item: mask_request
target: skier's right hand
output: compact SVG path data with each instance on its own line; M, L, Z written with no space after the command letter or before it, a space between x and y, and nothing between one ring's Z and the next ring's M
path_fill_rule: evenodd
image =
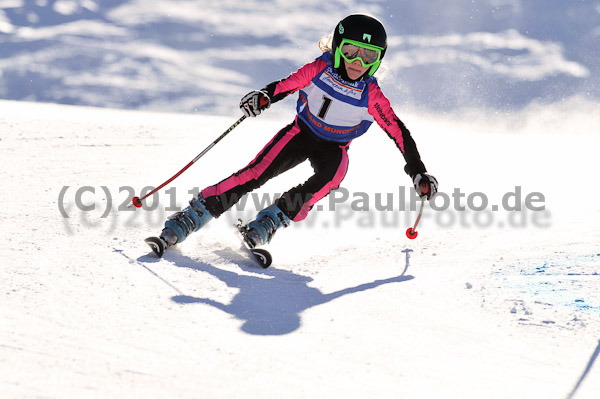
M255 117L259 115L262 111L270 107L271 101L268 95L263 91L252 91L243 97L240 102L240 108L244 114L248 117Z

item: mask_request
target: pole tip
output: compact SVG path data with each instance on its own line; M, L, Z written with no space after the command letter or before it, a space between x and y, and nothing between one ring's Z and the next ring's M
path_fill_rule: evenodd
M414 230L412 229L414 228L408 228L406 232L406 236L411 240L416 238L418 234L418 232Z
M132 202L135 207L139 208L143 205L142 204L139 197L135 196L134 198L133 196Z

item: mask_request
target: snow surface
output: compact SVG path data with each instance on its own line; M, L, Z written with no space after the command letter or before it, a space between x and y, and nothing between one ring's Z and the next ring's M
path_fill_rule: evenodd
M523 195L539 191L544 197L545 211L509 212L435 211L427 204L417 240L408 240L404 234L417 212L375 211L375 194L398 196L400 188L411 184L402 171L403 161L393 143L376 127L352 144L350 170L342 186L350 198L329 211L331 196L306 220L278 233L269 249L276 260L270 269L258 269L241 251L230 226L237 217L249 218L256 210L250 205L222 216L159 260L149 255L142 238L159 231L170 207L185 206L190 188L210 185L246 164L277 130L293 118L288 109L273 107L264 117L245 121L195 165L161 193L155 210L117 210L127 202L127 185L138 195L145 186L158 185L175 173L231 124L235 119L205 115L164 114L19 102L0 101L1 261L0 396L4 398L122 398L281 398L597 398L600 391L600 307L599 190L596 182L599 115L598 104L575 98L549 106L532 106L510 115L474 110L448 115L396 109L411 130L429 170L439 178L441 191L450 196L456 187L466 194L486 193L490 206L501 203L502 195L521 187ZM310 166L302 165L257 190L272 195L306 179ZM351 205L361 192L371 200L368 211L351 212Z

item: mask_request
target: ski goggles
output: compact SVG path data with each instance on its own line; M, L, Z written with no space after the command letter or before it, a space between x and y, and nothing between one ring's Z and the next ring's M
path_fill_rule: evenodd
M341 56L348 62L351 63L358 59L360 60L363 67L367 67L372 66L380 60L381 56L382 48L377 46L371 45L348 39L343 39L339 47Z

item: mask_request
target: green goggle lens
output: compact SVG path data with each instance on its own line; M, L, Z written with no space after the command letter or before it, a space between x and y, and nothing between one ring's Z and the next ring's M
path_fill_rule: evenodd
M360 59L363 67L371 66L380 60L381 50L374 48L368 48L356 43L346 42L342 43L341 50L341 54L344 59L348 62L352 62L356 60L356 59Z

